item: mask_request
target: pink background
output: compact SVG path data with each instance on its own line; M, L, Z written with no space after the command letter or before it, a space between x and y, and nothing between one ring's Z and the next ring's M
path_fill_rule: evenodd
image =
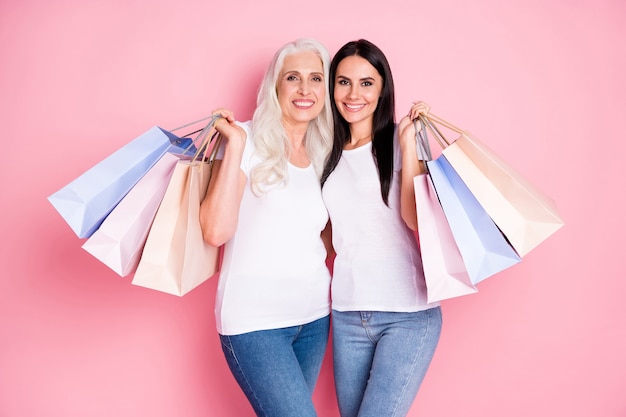
M231 0L220 2L123 0L25 0L0 2L0 117L2 121L4 156L0 169L2 242L0 248L0 414L4 417L252 416L252 412L225 365L215 331L213 313L216 278L181 298L131 285L130 278L120 278L81 248L81 243L45 198L152 125L171 128L208 114L215 106L230 106L242 120L251 117L257 84L274 50L295 37L314 36L327 45L331 53L348 40L364 37L378 44L388 55L395 76L399 113L404 113L414 98L430 102L434 112L475 133L555 200L568 224L511 269L480 284L478 294L444 302L444 335L410 416L514 417L518 416L625 417L626 329L624 322L624 200L622 123L626 106L626 24L626 2L619 0L551 0L335 1L300 2ZM314 398L322 417L337 416L330 362L326 360Z

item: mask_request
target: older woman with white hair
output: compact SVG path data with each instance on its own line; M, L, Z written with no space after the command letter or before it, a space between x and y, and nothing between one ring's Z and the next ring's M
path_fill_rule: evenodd
M212 113L221 117L214 126L225 139L214 166L213 177L201 206L200 218L205 240L215 246L224 245L224 255L220 273L215 307L217 328L228 365L258 416L310 417L316 415L312 400L312 393L319 374L328 339L330 306L330 275L325 262L327 252L320 235L329 220L322 198L319 180L332 145L332 115L328 93L329 54L322 44L312 39L299 39L282 47L275 55L261 84L252 121L243 123L237 121L231 111L220 108Z

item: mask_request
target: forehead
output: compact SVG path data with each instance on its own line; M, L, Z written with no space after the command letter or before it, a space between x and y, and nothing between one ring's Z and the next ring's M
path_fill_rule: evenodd
M318 72L323 74L323 66L321 58L313 51L304 51L285 56L283 63L281 72L284 73L290 72L309 73Z
M356 55L349 56L341 60L337 67L336 75L354 79L367 78L381 78L375 67L364 58Z

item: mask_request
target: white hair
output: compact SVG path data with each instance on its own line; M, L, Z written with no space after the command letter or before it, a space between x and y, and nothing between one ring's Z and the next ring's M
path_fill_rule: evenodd
M288 165L290 145L289 140L282 124L282 113L277 94L277 82L284 63L285 57L302 52L309 51L316 53L321 59L323 66L324 80L326 91L323 109L319 115L309 123L304 140L305 150L317 174L321 178L324 165L332 147L332 113L328 91L330 56L325 47L315 39L303 38L285 45L276 52L266 72L257 96L257 106L252 119L252 138L261 162L252 169L250 177L251 188L255 195L259 196L265 194L273 187L288 183Z

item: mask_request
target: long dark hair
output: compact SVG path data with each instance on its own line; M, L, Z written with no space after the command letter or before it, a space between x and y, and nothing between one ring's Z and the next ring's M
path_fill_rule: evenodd
M344 145L350 141L350 132L349 125L339 112L334 99L335 80L338 65L345 58L351 56L359 56L368 61L377 71L383 79L383 86L377 107L373 115L372 138L372 154L379 174L381 193L384 203L388 205L388 197L393 174L394 157L393 146L393 138L395 126L395 108L394 85L391 71L388 61L382 51L375 44L363 39L349 42L340 48L331 61L329 78L329 91L333 116L334 132L333 147L323 172L321 181L322 186L336 167L341 157Z

